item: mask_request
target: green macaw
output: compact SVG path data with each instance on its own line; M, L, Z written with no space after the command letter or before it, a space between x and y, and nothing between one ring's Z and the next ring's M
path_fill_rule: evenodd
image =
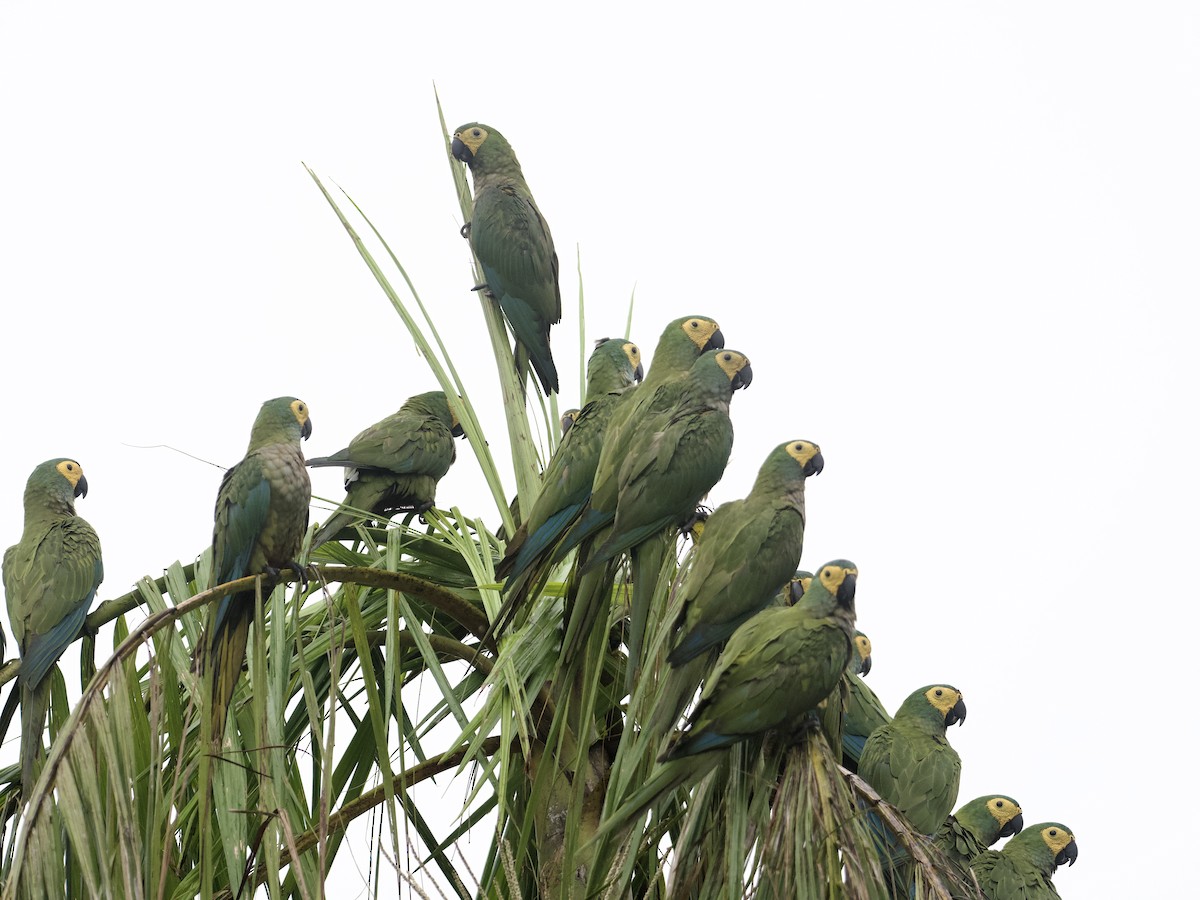
M104 575L99 538L90 524L75 514L74 498L87 495L88 483L78 462L64 457L42 462L29 476L24 493L24 527L20 541L5 552L3 559L3 580L12 632L22 660L18 675L22 727L21 748L22 794L28 798L39 770L43 753L42 737L50 696L49 672L79 632Z
M685 732L672 742L663 759L674 759L732 745L750 736L793 725L828 696L837 684L850 657L856 612L854 602L858 569L848 560L835 560L822 566L801 600L794 606L765 608L743 624L730 637L705 685Z
M775 601L775 605L795 605L803 596L810 585L813 578L813 573L803 570L797 570L787 584L783 586Z
M685 526L697 505L723 474L734 440L728 405L734 391L749 385L753 375L747 356L724 348L701 354L684 378L659 387L658 395L672 394L676 402L660 410L651 405L644 417L628 419L626 426L634 429L617 471L615 494L597 494L594 480L591 500L561 546L568 548L595 536L593 550L579 568L581 576L625 552L630 551L633 580L630 621L626 642L629 653L626 686L630 691L640 669L641 650L648 625L655 585L675 530Z
M630 341L604 339L598 342L589 359L585 404L571 429L567 432L543 473L541 489L524 522L507 546L505 556L496 569L499 576L509 578L507 592L515 595L532 565L561 535L565 525L570 523L586 503L604 435L613 413L621 401L644 377L640 349Z
M858 772L883 798L898 807L917 831L931 835L942 823L953 807L958 793L961 770L961 759L946 739L947 726L965 721L966 711L961 692L949 685L931 685L919 689L908 696L891 722L875 729L866 740L858 765Z
M875 729L892 721L876 694L862 679L871 669L871 642L866 635L859 631L855 633L853 653L846 673L847 689L847 701L842 730L842 764L852 771L857 772L862 751L868 737Z
M497 573L508 578L505 593L519 595L525 584L538 578L530 571L536 564L555 565L567 554L558 545L590 497L603 459L611 443L622 443L623 424L639 406L641 396L653 395L661 385L685 376L698 357L708 349L723 347L724 338L716 322L701 316L687 316L673 321L666 327L657 344L650 369L641 386L635 391L626 390L617 397L600 396L586 405L572 432L580 431L579 425L586 425L582 432L564 440L556 456L566 454L559 473L545 472L542 490L523 528L527 536L511 541Z
M747 498L722 504L708 518L702 540L698 542L690 570L680 588L682 602L677 640L667 659L677 668L724 642L745 620L767 606L793 575L802 552L805 524L805 481L823 470L824 460L818 445L805 440L791 440L776 447L766 459Z
M1028 827L1015 836L999 851L985 850L971 861L970 865L978 880L984 894L990 900L1057 900L1060 896L1050 880L1059 865L1074 865L1079 853L1073 833L1061 823L1046 822Z
M511 145L497 130L479 123L469 123L455 130L451 146L452 155L469 166L474 181L474 208L471 221L467 226L471 247L483 270L487 290L498 303L518 342L524 347L546 394L559 391L558 375L551 353L549 339L550 326L561 320L561 299L558 280L558 261L550 231L531 194Z
M851 637L854 629L857 568L848 560L835 560L822 566L810 589L796 606L768 607L748 620L732 634L708 679L685 732L672 738L652 775L612 812L603 816L600 834L621 828L669 791L703 776L723 758L718 751L773 729L791 734L836 686L850 655Z
M681 607L675 626L675 643L667 658L671 666L654 711L656 723L660 728L668 716L672 724L708 670L724 641L746 620L772 603L783 586L789 583L802 553L805 524L805 479L821 472L825 463L818 445L807 440L792 440L775 447L766 459L747 498L722 504L709 516L694 553L691 566L680 587Z
M933 841L943 852L966 884L971 884L970 863L1000 839L1020 833L1023 827L1022 807L1012 798L1002 795L984 795L965 804L948 817L939 827Z
M400 511L423 512L433 506L437 484L456 459L455 439L464 433L444 391L432 391L408 398L398 411L359 433L346 448L330 456L308 459L308 467L344 466L347 496L339 508L317 531L312 544L313 549L334 538L342 529L362 520L364 510L380 517L388 517Z
M250 575L267 574L269 589L281 568L290 568L303 578L303 571L296 561L307 526L311 490L300 442L310 436L312 427L307 404L293 397L282 397L264 402L255 420L245 458L226 471L217 494L213 540L213 585L226 583ZM211 685L212 716L209 740L218 741L223 733L228 709L245 657L249 627L255 611L255 590L246 590L221 599L210 618L201 659L201 671Z

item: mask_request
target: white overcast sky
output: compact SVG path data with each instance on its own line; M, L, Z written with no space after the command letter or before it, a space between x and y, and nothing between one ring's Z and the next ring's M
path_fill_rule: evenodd
M551 336L569 407L578 389L575 247L582 253L589 340L623 331L629 295L637 285L633 335L649 355L665 322L679 315L709 314L753 364L755 384L732 402L737 444L714 503L744 495L769 448L795 436L820 442L828 466L808 487L807 568L843 556L860 565L859 620L877 648L870 682L892 709L914 688L940 680L962 688L971 715L950 737L965 759L961 801L993 791L1017 797L1029 823L1059 819L1078 835L1080 862L1055 880L1065 897L1164 895L1197 835L1177 768L1196 689L1187 651L1195 620L1197 247L1200 243L1200 12L1191 4L1038 3L678 4L377 4L108 4L7 2L0 14L0 287L6 431L0 455L0 549L19 538L23 481L38 461L65 454L81 461L93 491L78 506L104 541L106 599L207 544L219 471L181 455L131 446L168 444L226 466L241 458L258 404L282 393L306 399L314 417L308 455L329 453L435 380L300 163L343 186L372 217L415 279L482 408L493 451L505 442L498 401L433 103L435 81L451 126L479 119L509 137L558 244L566 314ZM438 499L497 520L465 445ZM339 472L314 475L317 493L338 495Z

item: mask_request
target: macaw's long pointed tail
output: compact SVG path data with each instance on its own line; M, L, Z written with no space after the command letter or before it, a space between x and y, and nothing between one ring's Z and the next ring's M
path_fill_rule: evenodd
M655 737L656 742L669 733L694 695L706 674L713 668L718 652L713 649L677 667L669 667L663 676L663 683L655 700L647 728Z
M249 627L254 615L255 603L255 592L242 592L226 598L220 602L207 639L203 660L204 674L209 684L212 709L209 738L212 743L219 743L223 736L228 710L245 660Z
M21 763L22 797L26 800L30 797L33 785L40 771L44 751L43 746L43 735L50 696L50 682L51 672L33 689L26 687L23 680L20 687L21 697Z
M668 556L668 548L673 548L674 529L654 535L631 549L632 591L631 612L627 643L629 654L629 662L626 675L626 689L631 695L640 673L646 634L655 625L651 621L654 611L661 615L663 604L659 604L656 611L654 602L661 569Z
M572 660L577 658L587 643L590 635L599 621L606 625L612 601L613 589L617 566L611 563L598 569L593 569L581 575L577 573L568 589L564 610L565 623L561 657L565 660Z

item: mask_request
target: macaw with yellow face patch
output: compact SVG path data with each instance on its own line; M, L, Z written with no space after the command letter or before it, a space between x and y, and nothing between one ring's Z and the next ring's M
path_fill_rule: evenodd
M970 884L970 862L1002 838L1019 834L1023 828L1023 817L1021 807L1013 798L1003 795L984 795L965 804L948 817L937 830L934 840L966 884Z
M970 865L986 898L990 900L1059 900L1060 896L1051 880L1057 868L1063 865L1073 866L1079 853L1074 834L1062 823L1046 822L1027 827L1013 838L999 851L986 850L972 860Z
M104 575L99 538L91 525L75 514L74 499L86 495L89 486L78 461L60 457L39 464L29 476L24 493L24 526L20 542L6 550L3 559L3 580L12 632L22 660L18 676L22 720L21 771L23 797L29 797L43 754L42 736L50 697L49 673L79 632Z
M872 663L870 639L860 631L856 631L854 639L850 663L846 671L847 689L847 701L842 732L842 764L852 771L857 772L862 751L868 737L874 730L892 720L875 693L862 678L870 671Z
M793 575L802 553L805 524L805 479L820 473L825 463L818 444L798 439L780 444L766 457L748 497L723 504L710 514L695 549L691 566L679 588L680 614L675 624L674 645L667 658L671 668L655 709L655 720L673 722L712 665L721 646L738 627L756 613L769 606Z
M266 574L272 582L282 567L291 568L303 577L303 571L296 561L307 526L311 490L300 442L310 436L312 426L307 405L294 397L281 397L263 403L253 425L250 442L244 458L225 472L218 491L213 538L213 585L223 584L249 575ZM255 612L255 591L250 589L219 600L211 617L202 649L201 671L210 682L212 711L210 740L218 741L224 730L227 712L245 657L249 627Z
M966 708L960 691L948 685L929 685L911 693L898 710L892 722L875 729L866 740L858 765L858 774L906 816L915 829L925 834L933 834L953 808L958 793L961 771L961 758L946 739L947 727L966 720Z
M491 126L471 122L455 130L451 146L452 155L470 167L474 186L474 208L468 228L471 247L484 272L486 290L497 301L519 344L523 346L547 396L560 389L549 341L550 326L561 320L561 299L558 278L559 265L550 231L531 194L514 151L506 139Z

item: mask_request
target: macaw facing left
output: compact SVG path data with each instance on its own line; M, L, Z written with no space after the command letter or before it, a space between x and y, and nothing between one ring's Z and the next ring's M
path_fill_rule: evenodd
M312 427L307 404L293 397L282 397L264 402L256 418L245 457L226 472L218 489L213 540L213 585L223 584L249 575L266 574L270 583L282 567L304 574L296 561L307 526L311 489L300 442L310 436ZM212 710L210 740L218 741L224 730L227 712L245 657L249 627L255 611L255 590L248 590L220 599L210 619L202 649L201 672L210 681Z
M42 736L49 699L48 673L80 630L103 576L100 542L92 526L74 513L74 498L87 495L88 483L78 462L62 457L41 463L28 478L24 495L24 529L20 541L3 554L3 578L12 631L22 659L18 676L22 716L21 760L23 797L29 796L43 752Z
M550 351L549 328L561 320L561 299L558 278L558 261L550 231L532 196L510 143L494 128L478 123L468 123L455 130L450 151L455 158L467 164L473 176L474 207L469 228L470 245L484 272L486 288L499 305L516 338L525 349L546 395L559 390L558 374Z

